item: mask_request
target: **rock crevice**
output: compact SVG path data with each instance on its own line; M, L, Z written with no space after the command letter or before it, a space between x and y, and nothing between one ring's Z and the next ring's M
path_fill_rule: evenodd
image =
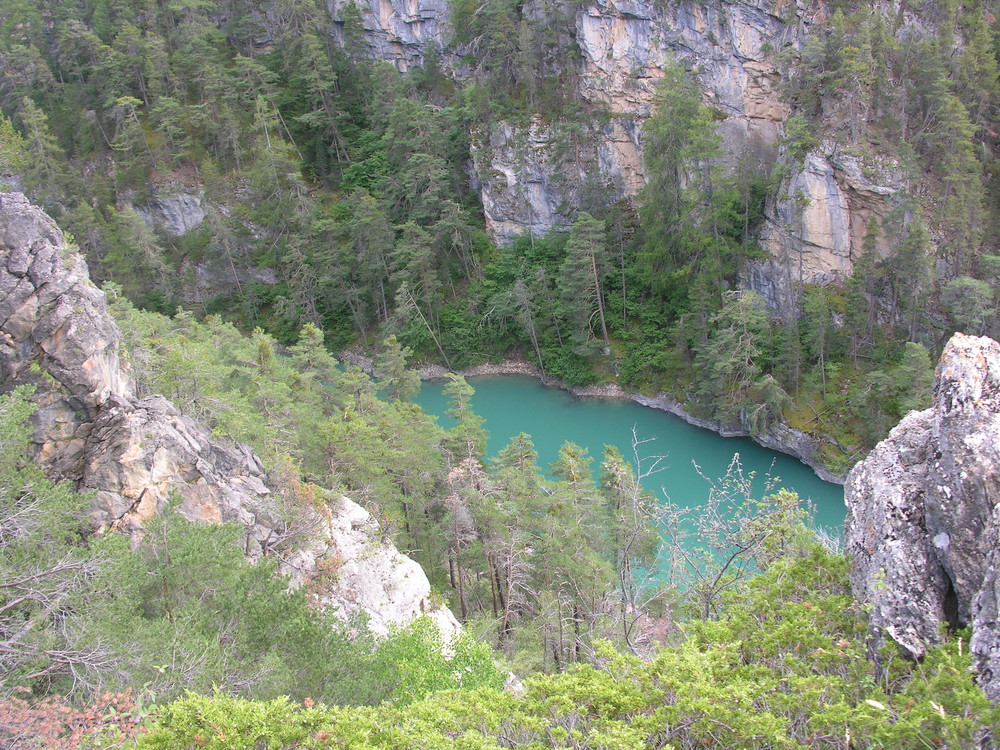
M1000 548L1000 344L988 338L956 334L947 345L936 370L933 408L909 414L848 477L846 488L847 516L845 536L846 551L853 557L852 584L858 597L871 605L870 618L873 649L892 639L912 658L921 659L930 647L940 642L945 627L972 626L971 646L980 683L991 700L1000 702L1000 622L998 618Z

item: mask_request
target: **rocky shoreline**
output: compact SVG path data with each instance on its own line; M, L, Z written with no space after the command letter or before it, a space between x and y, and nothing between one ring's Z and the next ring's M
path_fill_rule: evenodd
M834 475L817 458L821 442L811 435L783 424L774 424L755 436L747 430L730 428L715 420L703 419L690 414L678 400L664 393L652 397L626 391L615 382L589 386L571 386L557 379L545 376L535 365L523 360L505 360L500 363L475 366L453 372L464 377L511 375L523 375L537 378L546 386L559 388L577 396L629 400L644 406L673 414L693 426L712 431L724 437L748 437L763 447L792 456L808 466L824 481L844 486L846 477ZM356 352L345 351L336 355L344 362L357 366L369 374L373 374L373 364L370 358ZM440 365L430 365L420 369L420 379L431 380L445 378L451 371Z

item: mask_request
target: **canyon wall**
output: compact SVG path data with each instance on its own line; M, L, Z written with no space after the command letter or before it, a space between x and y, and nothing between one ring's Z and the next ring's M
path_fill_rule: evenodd
M245 530L245 550L250 559L277 554L292 585L308 585L317 602L342 616L363 612L374 632L385 634L392 625L402 625L423 614L431 614L447 633L458 626L451 612L430 603L430 585L421 567L382 540L377 524L365 510L345 497L331 497L319 508L295 501L294 484L270 475L250 447L218 441L161 395L137 397L120 350L121 333L107 311L105 296L90 280L85 263L49 217L17 193L0 193L0 390L22 385L34 386L33 440L37 459L51 477L71 482L93 497L88 511L95 533L123 532L140 539L145 522L170 506L193 522L241 524Z
M507 243L524 231L540 236L551 229L569 227L579 210L595 200L606 203L635 198L644 184L642 125L652 112L654 94L665 64L675 59L693 72L719 118L718 130L729 158L767 169L779 158L789 108L781 95L782 74L788 72L778 53L788 48L801 50L813 24L832 12L821 1L735 0L705 4L694 0L666 3L649 0L597 0L581 5L527 0L520 12L534 24L565 24L559 42L576 85L574 94L593 117L572 129L572 144L556 113L533 116L529 123L498 122L486 132L473 133L472 171L482 202L488 231L497 242ZM884 218L898 203L903 180L895 163L862 159L824 142L798 163L792 163L776 199L770 202L760 240L770 257L745 269L740 283L758 292L783 316L797 307L795 284L843 281L859 255L869 217ZM445 71L459 81L469 77L475 61L467 45L453 44L450 4L444 0L364 0L359 3L368 53L405 71L422 64L429 45L437 49ZM345 0L329 0L334 19L342 15Z

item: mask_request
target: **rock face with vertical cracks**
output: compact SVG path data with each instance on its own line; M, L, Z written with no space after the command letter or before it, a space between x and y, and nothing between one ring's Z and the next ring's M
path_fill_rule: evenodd
M944 628L972 625L973 636L970 644L978 674L977 679L991 700L1000 701L1000 479L1000 344L988 338L955 334L945 349L936 371L933 408L908 415L849 476L845 490L848 510L845 532L846 551L853 557L852 585L857 596L871 605L870 624L874 648L892 639L913 659L922 659L928 648L940 642Z
M766 260L749 262L742 272L742 284L758 292L779 315L787 319L798 314L798 300L802 284L842 283L846 280L863 251L869 220L873 218L883 222L902 201L904 182L900 166L891 160L870 158L866 163L827 140L805 155L801 164L795 166L768 210L760 237L761 246L769 252ZM886 232L875 237L875 250L883 258L891 253L891 236Z
M318 508L295 500L294 483L273 481L253 451L245 445L232 445L216 440L162 396L135 397L127 368L119 356L120 330L107 312L105 294L90 281L84 261L48 216L19 193L0 194L0 392L22 384L35 386L33 436L35 455L51 478L74 482L79 489L93 493L90 514L95 531L139 532L151 517L166 508L170 497L178 498L177 511L193 522L239 522L246 531L245 551L250 559L279 553L293 585L307 585L316 602L344 616L364 612L373 631L381 633L431 611L429 582L419 565L381 540L377 525L367 512L345 497ZM440 608L435 616L445 633L458 626L449 610Z
M636 199L645 184L643 125L653 113L656 88L666 65L675 60L694 73L714 116L728 161L766 171L777 161L790 108L781 91L782 76L788 73L781 53L805 49L807 37L828 10L806 0L677 0L671 3L654 0L525 0L516 10L528 28L547 28L558 61L548 73L573 79L573 97L589 115L567 119L553 112L493 124L471 133L472 179L482 201L486 229L494 240L505 245L524 232L540 237L553 228L568 229L581 209ZM903 200L902 169L893 160L858 156L832 142L819 144L798 163L786 158L791 173L774 200L769 202L759 240L769 257L746 265L739 284L757 292L783 317L797 316L801 285L844 282L860 255L869 218L885 219ZM459 82L474 77L479 57L475 40L459 43L453 26L453 0L327 0L335 25L334 39L345 45L342 20L348 5L360 11L364 52L404 71L423 65L426 52L433 47L442 70ZM883 257L890 251L890 236L876 240Z
M799 44L807 8L777 0L728 0L710 3L688 0L666 3L649 0L596 0L585 2L528 0L517 6L520 17L533 28L545 27L555 35L560 69L548 72L575 78L574 95L593 116L588 123L563 123L555 112L523 122L501 122L473 135L473 174L482 199L487 230L498 242L507 243L524 231L537 235L571 224L581 205L635 197L645 182L641 128L652 111L655 88L668 61L678 60L694 71L706 92L706 101L721 119L719 132L731 154L749 153L755 162L773 162L788 106L779 96L780 68L775 52L788 44ZM476 43L457 44L452 26L453 0L363 0L353 4L360 12L366 53L403 71L422 66L427 49L434 47L443 70L458 81L469 79L477 64ZM341 20L351 0L327 0L333 19ZM346 42L339 25L333 36L342 44ZM801 24L788 19L802 15Z

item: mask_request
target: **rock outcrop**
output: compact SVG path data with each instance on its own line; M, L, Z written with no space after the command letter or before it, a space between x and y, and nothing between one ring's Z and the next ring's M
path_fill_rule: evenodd
M251 559L280 552L283 571L296 583L322 592L317 601L346 617L358 611L367 614L373 630L381 633L431 611L429 581L417 564L380 539L377 525L364 510L346 498L335 498L329 506L318 508L297 502L285 483L272 481L251 448L219 442L160 395L135 398L127 369L119 355L120 332L107 311L104 293L91 283L83 259L66 241L52 220L20 194L0 194L0 388L7 390L19 384L35 385L34 441L37 458L51 477L75 482L80 489L94 492L91 513L95 530L141 534L143 524L177 497L177 510L191 521L240 523L246 530L246 552ZM438 619L449 628L458 625L447 609L438 611Z
M845 532L846 551L853 557L852 584L857 596L871 606L870 619L873 649L892 639L912 658L921 659L929 647L940 642L943 628L972 625L971 647L980 683L992 701L1000 701L1000 446L1000 344L990 339L955 334L945 349L936 372L933 408L909 414L850 474L846 486L847 518Z
M361 15L364 40L372 57L392 63L401 73L422 65L428 44L440 50L451 36L450 25L451 6L449 0L362 0L355 4ZM351 0L327 0L329 11L335 20L342 20L343 12ZM337 42L343 44L345 40L341 29Z
M749 264L743 273L743 285L757 292L784 318L797 313L796 301L801 284L827 284L845 281L862 252L869 220L874 217L881 222L902 200L903 180L899 166L892 162L865 165L856 156L842 151L834 143L824 143L808 153L790 177L769 209L761 236L761 244L769 253L769 259ZM887 235L876 237L876 249L883 257L889 253Z
M201 195L182 191L166 191L155 194L145 205L137 207L137 212L151 226L160 228L168 234L175 236L181 236L199 227L206 218L206 213Z

